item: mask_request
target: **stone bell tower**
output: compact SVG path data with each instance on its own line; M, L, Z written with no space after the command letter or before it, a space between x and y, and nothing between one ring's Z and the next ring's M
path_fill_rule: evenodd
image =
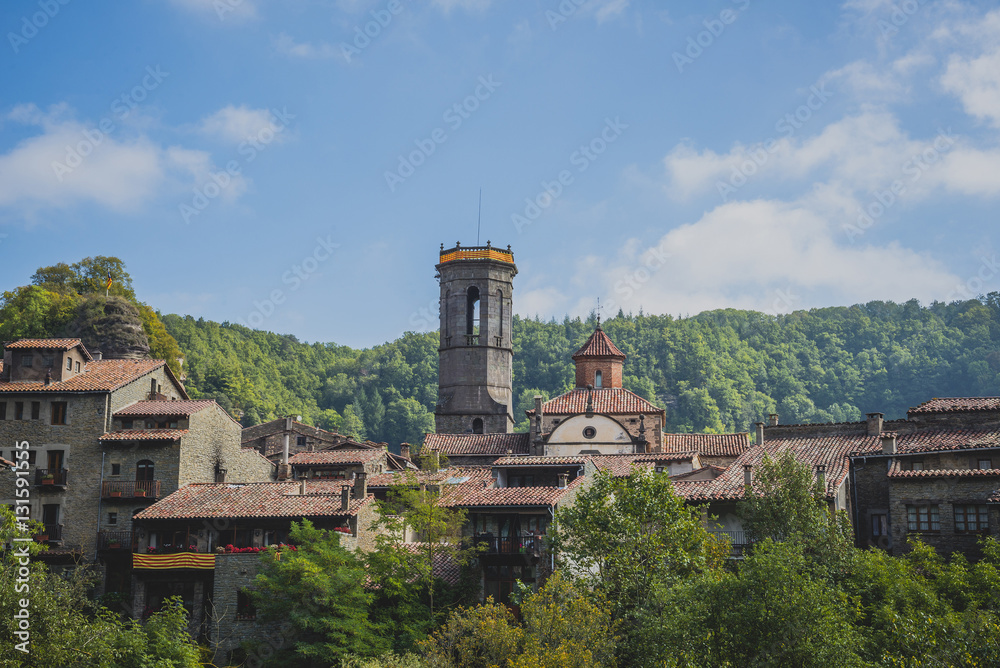
M511 332L512 281L517 272L510 246L505 250L492 247L488 241L486 246L462 247L460 243L450 250L441 245L439 262L436 266L440 287L439 389L435 417L436 433L508 433L513 431L512 360Z

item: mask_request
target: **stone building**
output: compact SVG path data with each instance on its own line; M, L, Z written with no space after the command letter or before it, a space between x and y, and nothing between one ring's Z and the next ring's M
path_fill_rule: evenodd
M508 433L514 428L512 385L512 281L517 272L510 246L503 251L488 244L484 247L463 247L459 244L447 250L442 245L436 270L440 285L439 391L435 415L435 432L440 433Z
M242 429L241 447L253 449L277 464L283 452L285 437L289 438L289 456L302 452L320 450L331 446L349 442L349 438L338 433L304 424L294 417L288 416Z
M190 484L135 515L136 538L131 590L133 610L148 612L158 609L166 597L180 595L190 615L189 630L225 656L244 641L262 637L268 630L256 623L256 613L247 590L259 568L259 552L267 548L277 552L288 549L291 522L309 518L317 528L338 532L341 544L349 549L371 550L374 546L377 511L374 497L368 493L364 474L347 484L337 481L295 481L258 483Z
M499 458L510 455L528 455L530 451L530 436L526 433L505 433L503 434L426 434L422 452L427 453L435 452L447 459L450 465L459 466L490 466Z

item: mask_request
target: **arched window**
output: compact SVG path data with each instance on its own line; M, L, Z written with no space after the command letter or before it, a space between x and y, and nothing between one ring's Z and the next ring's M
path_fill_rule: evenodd
M497 336L502 340L504 333L504 299L502 291L498 290L497 292L498 308L498 321Z
M468 289L467 296L467 310L466 314L467 322L467 335L478 335L480 322L480 293L478 287L473 286Z
M473 421L473 433L478 434L482 434L484 425L482 418L475 418Z
M595 382L594 384L595 388L602 388L602 371L598 369L595 373Z
M154 463L150 460L140 460L136 466L136 481L154 481Z

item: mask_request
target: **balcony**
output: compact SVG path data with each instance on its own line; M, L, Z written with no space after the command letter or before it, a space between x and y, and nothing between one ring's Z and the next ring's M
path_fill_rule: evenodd
M99 531L97 537L97 550L118 551L131 551L133 547L133 532L129 531Z
M101 493L102 499L126 498L130 499L139 498L159 498L160 494L160 481L154 480L152 481L105 481L102 485Z
M36 469L35 485L46 487L52 486L57 487L65 487L67 483L67 470L60 468L58 469Z
M479 334L465 334L466 340L466 346L479 346Z
M50 543L62 541L62 536L63 524L45 524L41 532L35 535L34 538L36 542L46 542Z
M508 537L498 537L487 534L480 534L475 537L475 542L479 547L481 555L512 555L521 554L529 556L540 553L543 547L542 536L533 536L535 535Z
M749 550L753 543L749 538L744 530L714 530L709 533L719 538L726 538L730 542L731 548L730 558L742 558Z

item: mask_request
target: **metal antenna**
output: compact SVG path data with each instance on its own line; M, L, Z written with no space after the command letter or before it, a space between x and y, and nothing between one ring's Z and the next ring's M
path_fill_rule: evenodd
M601 312L600 299L598 296L597 301L597 327L600 328L601 320Z
M477 225L477 246L480 245L481 218L482 187L480 188L479 195L479 211Z

